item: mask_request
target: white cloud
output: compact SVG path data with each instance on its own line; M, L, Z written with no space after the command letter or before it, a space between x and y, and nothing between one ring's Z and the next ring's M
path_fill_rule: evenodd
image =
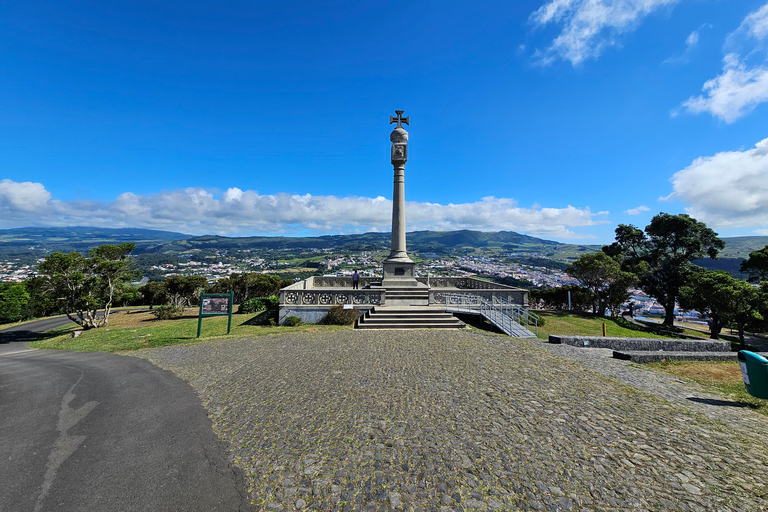
M723 72L718 76L706 82L703 87L704 95L689 98L681 105L690 112L695 113L708 112L712 115L719 118L727 123L732 123L755 108L759 104L768 100L768 65L749 67L735 54L727 54L724 59Z
M705 28L712 28L711 24L705 24L700 27L689 34L685 41L685 49L680 53L674 55L668 58L663 61L664 64L683 64L689 62L691 55L699 43L701 31Z
M649 207L645 205L642 205L636 208L626 210L625 213L633 216L638 215L644 212L650 211Z
M726 53L723 59L723 69L720 75L705 82L702 88L704 94L690 98L682 103L679 109L672 110L675 116L681 108L693 113L707 112L729 124L750 112L758 105L768 100L768 53L764 44L768 33L768 2L759 9L749 14L735 31L728 35L724 47Z
M115 227L139 227L177 231L193 234L211 233L237 235L250 234L284 234L299 233L330 234L372 231L389 231L391 224L391 201L382 197L346 197L279 194L261 195L257 191L231 188L222 193L199 188L186 188L145 195L126 192L109 201L63 201L51 199L51 195L41 183L18 183L5 179L0 184L0 227L93 225ZM577 234L574 229L602 224L608 212L593 213L589 208L546 208L536 205L528 208L519 206L514 199L487 197L474 203L447 204L407 202L407 230L443 230L468 229L492 231L509 230L556 238L593 238L588 234Z
M4 179L0 181L0 212L15 211L26 213L33 212L48 202L51 196L42 184L30 182L15 182L8 179Z
M676 4L679 0L550 0L530 15L530 20L537 28L552 24L561 26L561 31L544 52L539 51L534 56L544 65L548 65L558 57L568 61L575 66L590 58L597 58L606 48L617 44L618 36L634 30L641 20L658 9Z
M677 198L689 204L687 212L697 219L719 228L756 226L761 229L768 225L768 138L756 144L754 148L742 151L721 152L709 157L700 157L693 161L691 165L675 174L671 179L674 192L664 199Z

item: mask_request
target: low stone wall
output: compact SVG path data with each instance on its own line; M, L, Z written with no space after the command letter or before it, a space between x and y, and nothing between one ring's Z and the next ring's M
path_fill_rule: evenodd
M295 316L307 323L316 323L322 320L327 314L331 307L338 305L350 305L355 309L366 311L378 305L384 305L386 291L380 288L376 289L364 289L352 290L350 278L348 287L324 288L309 287L305 288L303 282L296 283L280 290L279 294L280 302L279 322L282 326L286 317Z
M283 325L287 317L294 316L299 318L305 323L318 323L324 320L332 306L326 306L312 305L308 306L300 305L280 305L278 324ZM358 309L365 313L375 306L369 305L364 305L362 306L354 306L354 309Z
M626 360L639 364L645 364L654 362L669 361L725 361L736 360L737 356L737 352L679 352L653 351L613 351L613 357L617 359Z
M573 336L549 335L549 342L555 344L566 344L578 347L599 348L605 348L622 351L637 351L698 352L730 352L731 346L729 342L706 340L698 341L656 338L625 338L590 336Z

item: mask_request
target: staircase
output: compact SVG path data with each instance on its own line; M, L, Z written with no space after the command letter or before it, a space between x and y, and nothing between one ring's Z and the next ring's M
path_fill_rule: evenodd
M528 329L532 322L537 334L539 317L531 312L526 308L499 298L495 298L490 301L478 296L466 294L445 294L446 302L446 311L456 313L468 313L482 316L506 334L515 337L536 337L536 334Z
M412 329L431 328L435 329L462 328L466 325L446 311L444 307L414 306L397 307L389 306L384 307L378 306L371 310L355 322L355 329ZM390 303L390 290L387 289L387 303Z
M414 306L429 306L429 288L403 287L402 288L389 286L386 289L386 305L395 307Z

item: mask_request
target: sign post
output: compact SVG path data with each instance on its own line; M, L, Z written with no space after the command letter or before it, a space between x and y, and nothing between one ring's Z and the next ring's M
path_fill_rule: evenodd
M227 334L230 334L231 327L233 300L233 292L227 294L201 294L200 301L200 307L197 334L198 339L201 335L202 320L204 316L219 316L228 315Z

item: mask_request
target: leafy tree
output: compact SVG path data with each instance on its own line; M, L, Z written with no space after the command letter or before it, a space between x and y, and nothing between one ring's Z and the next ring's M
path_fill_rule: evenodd
M734 278L726 271L698 271L689 276L688 283L680 289L679 299L681 307L688 309L694 309L709 318L711 338L718 339L723 327L729 322L737 323L741 343L744 344L744 331L745 327L756 320L762 319L759 313L758 291L748 283Z
M618 261L604 252L581 255L566 271L571 276L578 280L580 284L592 292L594 300L591 310L599 316L604 316L606 308L610 305L613 312L629 297L628 289L635 284L637 280L634 274L621 270L621 266Z
M6 283L0 284L0 323L17 322L31 317L31 313L28 306L29 304L30 296L25 287L22 283Z
M194 299L199 298L201 292L207 284L206 278L202 276L176 276L165 279L164 284L166 295L166 300L168 304L177 308L182 308L191 304Z
M158 281L152 281L139 288L139 291L143 298L143 302L149 305L151 310L155 305L164 305L167 301L167 295L164 282Z
M643 290L658 301L665 309L665 317L663 325L670 327L674 325L674 310L680 287L684 285L691 274L700 269L691 261L707 257L716 259L718 252L726 246L715 232L702 223L685 214L674 215L661 213L654 217L643 233L633 225L620 225L616 230L616 242L603 248L604 253L621 258L623 269L634 272L640 279L640 285Z
M135 247L134 243L125 243L118 245L104 245L89 251L87 256L74 252L67 254L56 252L49 254L37 268L44 280L35 284L40 287L40 292L54 298L62 308L69 319L86 329L101 327L107 325L113 301L117 290L134 275L128 257ZM103 310L102 315L97 315L99 310Z
M227 279L217 280L208 290L212 293L225 293L232 292L234 295L234 301L241 304L252 298L259 297L266 297L277 294L278 290L294 282L282 279L278 276L269 274L253 273L237 273L232 275Z
M759 250L751 252L748 259L742 262L740 270L749 274L749 281L759 283L763 281L768 281L768 244L765 247Z
M64 312L62 305L52 294L48 293L50 288L48 279L41 276L37 276L24 281L24 286L30 297L28 304L31 317L36 317L41 318Z
M594 302L594 296L591 290L577 285L565 285L567 286L545 289L538 289L530 290L530 301L546 309L568 310L569 302L568 295L570 291L571 298L570 303L572 309L578 311L586 311L591 308Z

